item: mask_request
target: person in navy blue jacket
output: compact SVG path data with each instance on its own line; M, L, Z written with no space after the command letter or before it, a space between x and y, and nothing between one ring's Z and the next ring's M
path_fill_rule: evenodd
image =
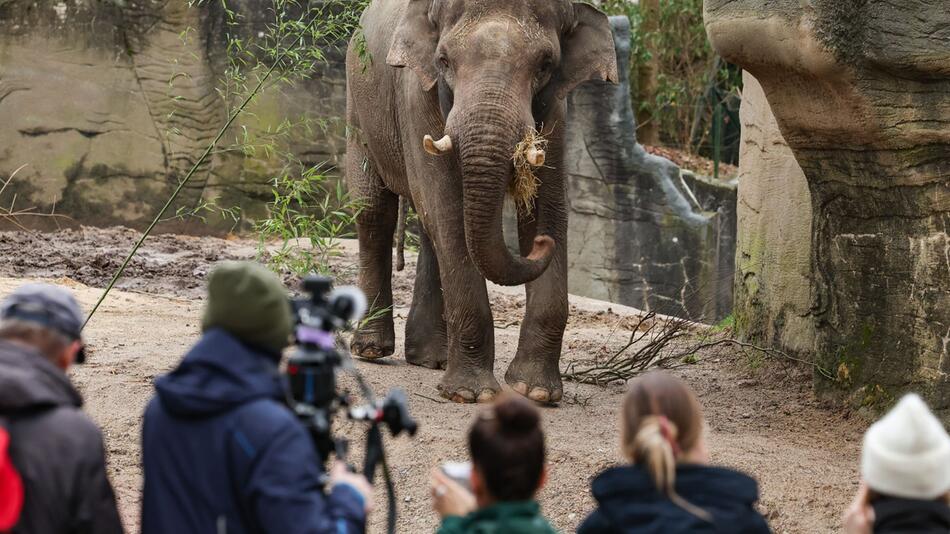
M593 480L592 493L599 506L579 527L578 534L672 534L699 533L770 534L766 519L753 507L758 499L757 483L747 475L728 469L710 466L703 431L704 423L701 408L694 394L682 381L665 372L652 372L634 380L624 400L622 423L623 452L632 464L608 469Z
M292 329L292 316L286 292L275 275L255 263L224 262L210 276L202 336L174 371L155 380L156 395L146 407L143 431L144 486L142 512L142 534L363 533L373 491L365 479L336 464L331 470L327 492L321 483L323 473L310 434L286 406L277 366Z

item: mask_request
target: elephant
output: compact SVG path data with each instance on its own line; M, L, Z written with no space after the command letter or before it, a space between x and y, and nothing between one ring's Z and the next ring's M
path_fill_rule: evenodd
M574 86L591 79L617 81L615 49L608 17L590 5L562 0L374 0L363 13L360 30L350 41L346 58L348 132L345 173L351 197L362 206L356 219L359 248L359 285L371 303L372 317L351 339L352 354L368 360L393 355L395 342L392 308L392 245L400 195L409 200L418 215L422 232L413 296L405 333L405 356L408 364L446 369L438 387L442 396L457 402L490 402L501 390L494 374L494 328L486 281L509 286L526 284L526 310L516 354L504 379L517 392L540 403L558 403L563 393L558 360L568 316L567 281L567 198L562 167L566 98ZM526 154L540 183L532 205L518 216L519 254L512 253L504 244L502 215L508 187L514 179L513 153L528 133L542 131L548 145Z

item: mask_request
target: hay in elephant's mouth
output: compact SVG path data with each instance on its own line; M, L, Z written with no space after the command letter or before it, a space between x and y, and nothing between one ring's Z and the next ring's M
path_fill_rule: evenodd
M523 215L530 215L533 210L538 188L541 182L535 173L535 169L528 160L527 155L530 149L546 151L548 142L541 133L535 130L530 130L525 137L515 148L513 158L514 170L514 177L507 191L514 201L519 212Z

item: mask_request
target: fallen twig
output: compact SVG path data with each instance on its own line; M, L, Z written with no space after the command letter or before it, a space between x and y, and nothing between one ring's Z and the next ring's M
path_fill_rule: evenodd
M687 334L688 321L684 319L657 320L655 312L650 312L639 317L637 323L633 326L627 343L602 362L596 362L583 369L577 369L577 362L572 362L562 374L562 378L581 383L604 385L619 381L626 381L652 367L670 367L679 356L671 351L665 352L671 343ZM639 347L631 352L634 347Z

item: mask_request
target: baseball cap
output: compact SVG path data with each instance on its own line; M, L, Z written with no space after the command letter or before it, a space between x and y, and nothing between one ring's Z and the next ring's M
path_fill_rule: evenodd
M83 314L78 304L70 292L62 288L48 284L33 283L20 286L0 304L0 320L14 319L19 321L36 323L56 331L71 340L81 340L81 333L83 322ZM76 358L76 363L83 363L85 359L85 347L82 346Z

